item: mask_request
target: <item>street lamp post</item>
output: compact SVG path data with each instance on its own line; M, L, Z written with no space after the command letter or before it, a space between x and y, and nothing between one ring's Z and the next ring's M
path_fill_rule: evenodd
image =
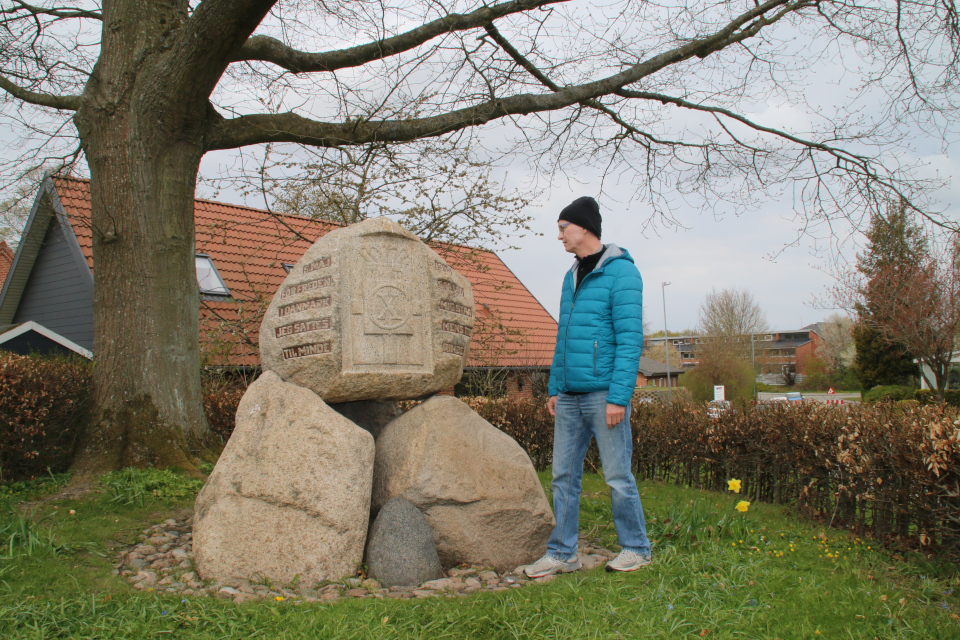
M667 281L662 283L663 314L664 318L664 330L665 352L667 371L667 379L668 403L672 404L672 395L669 358L669 345L666 315L665 292L665 287L671 284L671 282Z
M752 366L753 386L753 391L754 401L757 402L756 377L755 358L754 339L754 335L751 331L751 362Z

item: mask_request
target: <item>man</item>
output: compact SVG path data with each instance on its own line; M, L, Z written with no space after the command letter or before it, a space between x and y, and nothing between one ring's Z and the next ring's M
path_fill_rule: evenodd
M605 566L608 571L633 571L651 563L651 553L640 499L631 467L632 435L630 424L630 403L635 386L642 345L642 279L629 253L613 244L601 245L601 218L596 200L583 196L564 208L559 217L559 237L566 251L575 254L576 262L564 277L556 348L550 375L548 409L555 419L552 487L556 525L543 558L521 569L531 578L578 570L582 567L577 558L580 498L584 460L591 438L597 441L605 480L611 491L613 516L622 552Z

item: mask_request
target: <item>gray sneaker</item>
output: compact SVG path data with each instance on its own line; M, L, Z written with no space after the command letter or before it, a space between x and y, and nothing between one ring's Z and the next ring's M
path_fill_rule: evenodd
M522 567L522 572L531 578L537 578L560 573L566 573L579 570L582 566L576 556L571 560L563 560L551 555L547 554L532 564Z
M651 564L652 560L650 555L642 555L631 550L623 549L618 556L606 564L606 571L611 572L615 571L626 572L637 570Z

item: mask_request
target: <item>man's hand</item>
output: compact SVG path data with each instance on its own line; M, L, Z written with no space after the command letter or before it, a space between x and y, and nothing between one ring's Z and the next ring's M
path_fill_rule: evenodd
M555 408L557 401L557 396L551 396L548 400L547 404L547 408L551 416L555 416Z
M613 428L624 419L625 411L625 407L608 403L606 406L606 420L608 428Z

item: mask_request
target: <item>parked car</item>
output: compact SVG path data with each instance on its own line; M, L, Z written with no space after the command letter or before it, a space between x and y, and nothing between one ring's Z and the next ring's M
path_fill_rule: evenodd
M788 402L803 402L803 396L801 392L788 392L785 397Z

